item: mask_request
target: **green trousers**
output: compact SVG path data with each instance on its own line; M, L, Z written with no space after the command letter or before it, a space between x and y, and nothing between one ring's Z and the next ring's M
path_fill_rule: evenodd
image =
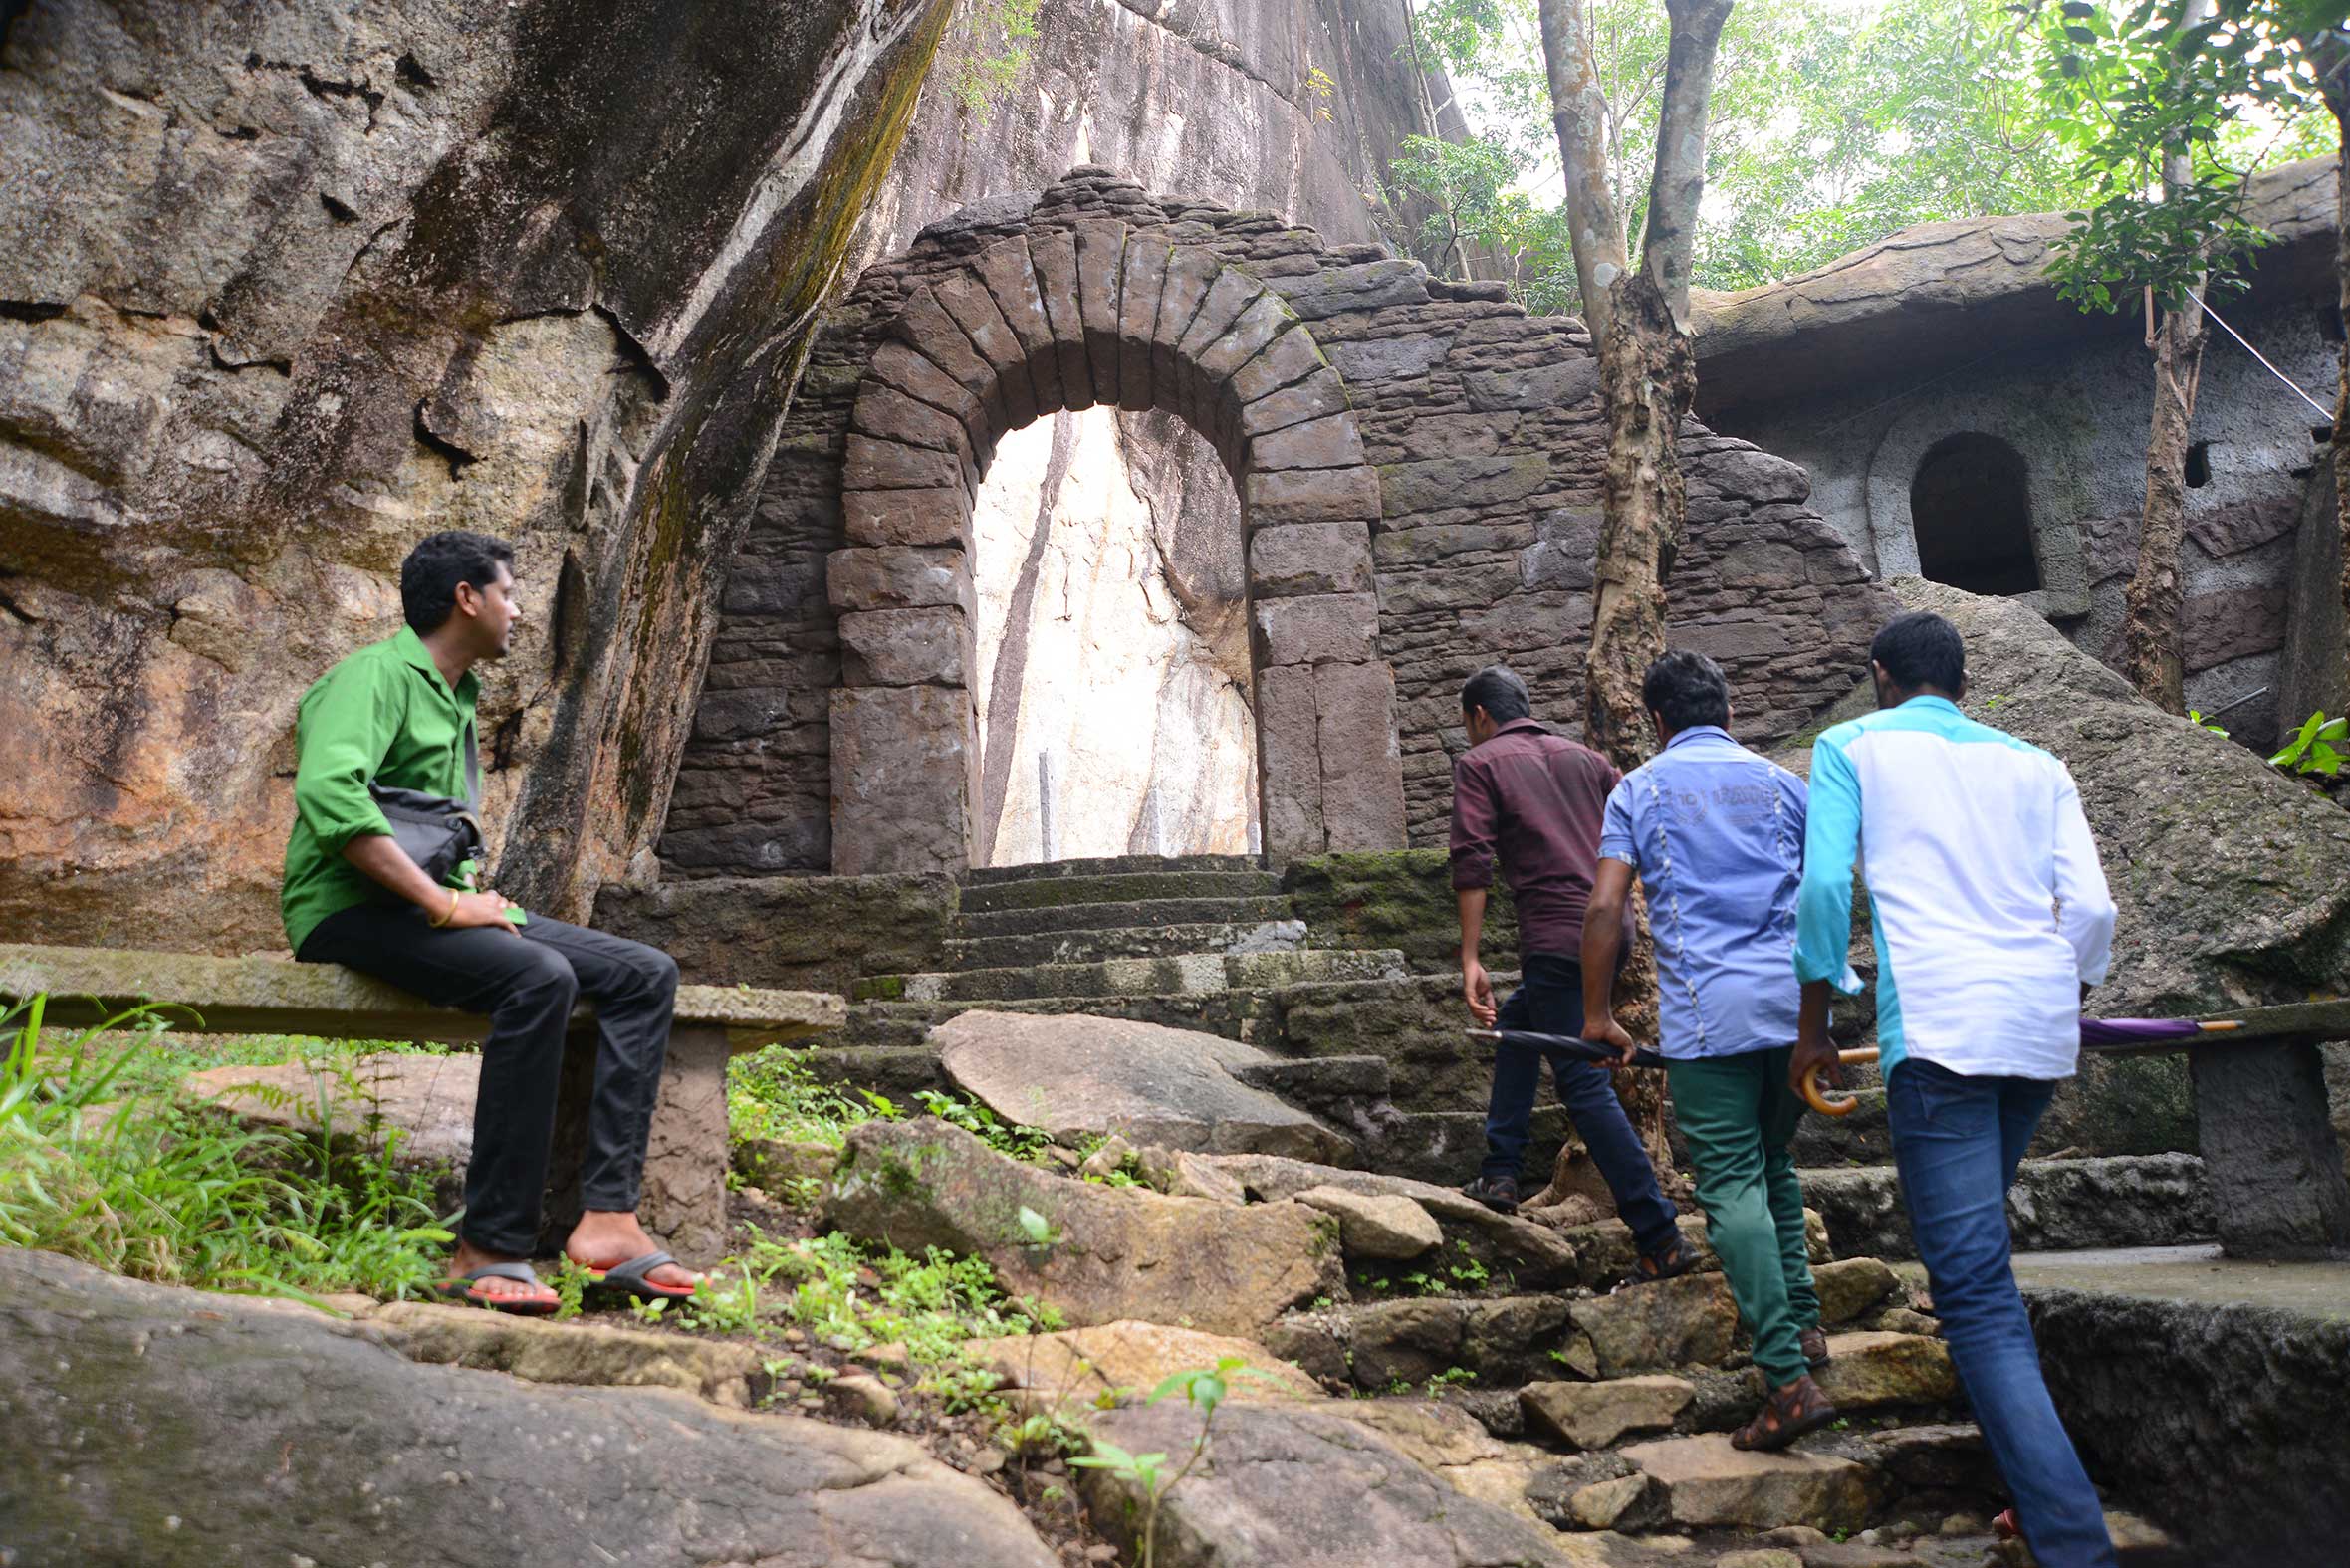
M1798 1335L1818 1323L1820 1310L1806 1254L1802 1198L1788 1146L1806 1105L1787 1083L1791 1046L1726 1056L1670 1061L1667 1068L1675 1113L1695 1167L1698 1199L1706 1214L1710 1243L1721 1260L1738 1307L1753 1336L1755 1360L1772 1389L1790 1384L1808 1372Z

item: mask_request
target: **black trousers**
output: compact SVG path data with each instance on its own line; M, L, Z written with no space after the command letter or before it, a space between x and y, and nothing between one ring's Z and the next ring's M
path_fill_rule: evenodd
M492 1030L484 1045L461 1232L466 1240L488 1251L527 1257L537 1244L554 1134L568 1023L576 1001L585 995L594 1006L599 1035L580 1188L585 1209L630 1213L637 1207L648 1136L668 1040L679 972L672 958L651 947L534 914L518 929L434 929L415 906L364 905L338 912L314 929L297 956L304 963L335 963L377 977L430 1002L490 1015Z

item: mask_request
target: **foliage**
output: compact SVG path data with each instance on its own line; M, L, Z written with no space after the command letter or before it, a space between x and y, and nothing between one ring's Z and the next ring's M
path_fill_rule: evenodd
M2228 738L2229 730L2202 715L2199 710L2189 708L2187 716L2191 723L2223 739Z
M728 1077L728 1114L730 1133L736 1139L761 1139L841 1147L848 1127L873 1118L876 1110L851 1100L834 1087L818 1079L810 1064L810 1050L774 1044L731 1061ZM881 1114L895 1114L894 1105Z
M1030 44L1038 35L1037 16L1040 0L962 0L948 37L939 52L947 88L979 127L989 123L994 108L1008 96L1030 57Z
M919 1090L915 1096L926 1112L980 1138L992 1149L1016 1159L1033 1162L1042 1159L1053 1142L1049 1133L1027 1125L1006 1123L984 1105L936 1090Z
M2268 760L2271 764L2299 775L2314 775L2331 778L2339 775L2350 749L2344 742L2350 737L2350 715L2329 720L2321 711L2312 714L2298 729L2290 742Z
M2304 53L2258 21L2198 20L2196 0L2137 0L2127 8L2064 0L2038 6L2032 19L2039 80L2051 129L2074 158L2084 198L2049 270L2063 296L2087 310L2112 311L2136 306L2142 287L2151 287L2166 310L2179 310L2200 279L2215 291L2237 283L2249 252L2267 237L2242 215L2242 179L2265 150L2231 142L2229 132L2249 106L2265 106L2287 115L2316 102L2315 83ZM2164 157L2175 150L2189 157L2185 182L2165 178Z
M218 1114L136 1086L170 1078L153 1064L169 1019L153 1008L130 1008L62 1042L43 1029L48 1001L38 996L0 1015L0 1030L12 1030L0 1068L0 1237L12 1244L53 1250L139 1278L214 1289L293 1295L349 1290L393 1297L423 1293L442 1272L433 1251L453 1238L433 1213L428 1180L392 1168L395 1133L364 1152L276 1131L240 1129ZM359 1092L347 1072L340 1087Z
M1165 1452L1135 1455L1104 1439L1090 1439L1091 1453L1071 1458L1071 1465L1099 1469L1123 1480L1143 1494L1143 1515L1138 1532L1141 1568L1154 1568L1156 1519L1163 1500L1194 1470L1208 1453L1214 1416L1229 1392L1230 1382L1239 1376L1271 1380L1236 1357L1223 1357L1212 1368L1181 1371L1169 1376L1147 1397L1145 1404L1155 1404L1180 1392L1201 1420L1184 1462L1170 1474Z

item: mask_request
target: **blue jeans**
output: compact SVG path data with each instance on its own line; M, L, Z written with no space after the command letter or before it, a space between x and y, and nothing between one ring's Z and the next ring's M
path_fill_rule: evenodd
M2010 1234L2003 1203L2020 1159L2053 1093L2053 1082L2015 1077L1959 1075L1928 1061L1907 1058L1895 1066L1887 1088L1888 1113L1900 1183L1946 1341L1990 1452L2003 1476L2028 1545L2043 1568L2113 1568L2115 1560L2100 1504L2047 1393L2027 1314L2010 1267Z
M1521 1172L1543 1061L1547 1057L1560 1098L1644 1255L1669 1246L1676 1234L1674 1206L1664 1197L1645 1149L1627 1117L1605 1069L1564 1052L1502 1045L1497 1047L1494 1083L1486 1127L1488 1152L1481 1171L1487 1178L1517 1178ZM1500 1009L1498 1027L1579 1037L1584 1023L1579 963L1537 953L1523 957L1523 983Z

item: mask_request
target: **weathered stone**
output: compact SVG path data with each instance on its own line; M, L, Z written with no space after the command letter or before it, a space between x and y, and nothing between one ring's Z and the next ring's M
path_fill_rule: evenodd
M1060 379L1058 347L1042 296L1041 281L1032 269L1028 243L1015 239L987 248L972 264L974 272L986 285L990 297L1018 339L1040 414L1051 413L1068 404Z
M1163 240L1147 235L1130 236L1124 254L1117 335L1120 378L1119 404L1131 412L1153 408L1155 397L1152 370L1155 326L1171 250Z
M1552 363L1515 370L1465 372L1461 380L1472 407L1481 410L1540 410L1570 407L1597 393L1598 383L1597 361L1586 354L1565 355Z
M2201 1147L2223 1247L2230 1255L2247 1257L2329 1256L2350 1253L2350 1181L2345 1178L2344 1153L2329 1117L2325 1077L2317 1045L2298 1041L2232 1043L2222 1040L2190 1050Z
M1239 409L1235 427L1240 435L1254 441L1268 434L1345 411L1348 406L1344 385L1336 373L1326 367L1296 382L1262 396Z
M1007 429L1017 429L1034 421L1040 410L1034 381L1028 372L1026 349L977 271L952 275L931 290L938 304L968 337L980 360L988 367L1003 402Z
M1151 338L1151 374L1156 399L1160 407L1179 406L1186 394L1178 348L1218 281L1228 269L1219 255L1200 246L1177 246L1171 251Z
M1124 224L1112 221L1089 221L1075 225L1078 302L1090 382L1096 404L1115 404L1120 402L1120 363L1118 343L1124 252L1128 231Z
M929 1037L950 1080L1012 1123L1042 1127L1059 1141L1113 1134L1166 1148L1223 1153L1259 1152L1310 1160L1353 1156L1351 1141L1303 1113L1233 1078L1231 1069L1266 1058L1264 1052L1221 1036L1121 1018L1077 1014L1046 1015L973 1009L935 1027Z
M1551 1296L1509 1296L1488 1298L1433 1297L1372 1301L1338 1315L1339 1343L1350 1351L1352 1381L1369 1390L1384 1391L1397 1382L1416 1384L1458 1369L1476 1373L1481 1382L1494 1386L1556 1373L1559 1364L1549 1358L1549 1350L1566 1346L1576 1331L1566 1302Z
M432 1343L452 1360L603 1375L670 1366L681 1384L745 1349L633 1332L595 1342L630 1349L606 1364L574 1340L580 1326L518 1323L468 1311L460 1345L452 1319L428 1308L391 1308L393 1322L344 1325L301 1306L131 1283L56 1256L0 1251L0 1379L10 1391L10 1420L0 1424L0 1468L44 1498L39 1508L5 1507L9 1546L26 1562L219 1561L206 1542L270 1562L466 1562L486 1540L615 1541L647 1568L727 1561L827 1568L845 1538L868 1560L907 1568L940 1562L1050 1568L1058 1562L1011 1502L893 1436L722 1410L670 1387L554 1388L450 1365L414 1365L394 1347Z
M1840 1411L1854 1413L1883 1407L1948 1403L1958 1396L1959 1386L1949 1352L1941 1339L1917 1335L1862 1331L1828 1336L1831 1361L1814 1371L1814 1379Z
M1329 847L1322 814L1318 711L1313 670L1303 665L1260 668L1257 677L1257 715L1260 743L1264 841L1268 854L1277 858L1322 852Z
M959 869L968 862L970 772L974 764L973 719L967 691L937 686L843 688L830 694L831 775L836 795L848 804L832 843L832 865L842 874L929 873ZM912 803L921 811L910 819L897 814Z
M849 438L842 470L843 487L848 491L902 489L952 489L965 486L968 478L963 463L951 452L853 433Z
M2082 1159L2024 1160L2008 1196L2008 1218L2016 1251L2032 1251L2171 1244L2210 1239L2218 1232L2202 1160L2194 1155L2170 1154ZM1806 1201L1822 1213L1838 1253L1903 1259L1917 1256L1894 1171L1890 1167L1800 1171Z
M951 606L969 616L975 610L967 554L960 548L929 548L888 546L833 551L826 560L827 595L837 612Z
M1737 1310L1726 1280L1716 1272L1626 1288L1575 1306L1575 1324L1590 1336L1604 1378L1630 1372L1700 1363L1719 1363L1731 1353L1738 1321Z
M1831 1325L1848 1322L1871 1310L1900 1287L1892 1268L1876 1258L1856 1257L1813 1265L1813 1285L1820 1302L1822 1323Z
M1521 1402L1535 1426L1575 1448L1594 1449L1612 1445L1625 1435L1669 1431L1695 1398L1695 1388L1683 1379L1661 1375L1616 1378L1605 1382L1547 1382L1528 1385L1520 1391Z
M851 420L852 430L874 438L928 448L957 457L965 464L976 464L968 430L958 417L900 391L875 375L860 392ZM931 479L923 483L951 483L955 479ZM954 473L958 478L962 471L960 463Z
M625 1388L669 1388L730 1408L747 1409L769 1386L762 1353L753 1346L588 1323L561 1324L433 1303L396 1300L371 1311L368 1320L388 1330L388 1341L414 1362L500 1372L530 1383Z
M736 1138L732 1144L731 1169L749 1184L763 1186L788 1182L820 1180L829 1176L839 1157L839 1149L826 1143L794 1142L760 1138Z
M1250 473L1243 494L1245 515L1252 530L1269 525L1359 520L1379 515L1381 500L1375 471L1362 465L1333 470L1304 469Z
M1335 661L1316 665L1314 675L1322 815L1326 847L1334 852L1400 848L1406 833L1405 806L1397 755L1394 676L1382 662L1347 663Z
M1494 507L1521 500L1551 482L1549 460L1539 454L1475 458L1462 457L1384 466L1378 472L1384 516L1399 519L1413 514L1442 512L1463 507Z
M1775 1547L1729 1553L1717 1559L1714 1568L1807 1568L1806 1559L1796 1551Z
M1582 1529L1644 1532L1663 1527L1670 1519L1669 1494L1655 1478L1642 1471L1581 1487L1565 1500L1573 1522Z
M1245 1337L1262 1334L1289 1306L1335 1289L1340 1277L1335 1223L1297 1204L1253 1205L1238 1211L1224 1204L1080 1183L1003 1157L960 1129L929 1119L912 1122L870 1122L853 1129L822 1212L826 1223L850 1233L912 1250L931 1245L987 1258L1006 1290L1051 1304L1074 1327L1135 1318ZM1046 1239L1037 1241L1019 1218L1025 1208L1043 1219Z
M399 1132L398 1155L402 1163L462 1169L470 1157L481 1060L477 1053L384 1052L315 1064L300 1059L277 1065L224 1066L190 1073L178 1084L182 1097L213 1103L250 1124L330 1133L341 1138L371 1138L375 1127Z
M1340 342L1332 346L1331 357L1338 370L1349 382L1364 384L1422 376L1445 359L1451 345L1449 337L1426 334L1397 337L1381 337Z
M843 651L843 679L856 686L906 686L926 684L960 688L968 681L970 630L960 607L942 606L853 612L840 615L838 625Z
M1799 1522L1832 1531L1856 1531L1866 1523L1878 1484L1867 1467L1853 1460L1793 1449L1770 1454L1736 1451L1727 1435L1713 1434L1634 1445L1622 1451L1625 1457L1668 1489L1670 1519L1681 1526L1763 1529Z
M1373 586L1368 523L1360 521L1287 524L1254 530L1249 543L1249 584L1252 593L1261 599L1288 596L1368 594Z
M971 501L967 492L959 488L848 491L842 497L846 539L853 545L951 547L966 551L971 548Z
M1029 242L1030 259L1054 342L1055 379L1060 390L1064 409L1079 411L1095 405L1090 365L1085 352L1084 323L1080 307L1075 234L1068 230L1050 229L1032 233Z
M1377 605L1374 595L1362 593L1308 595L1261 600L1254 608L1253 622L1261 664L1268 666L1362 662L1376 655Z
M1239 1179L1207 1158L1185 1151L1153 1148L1139 1150L1137 1157L1145 1177L1155 1189L1173 1196L1192 1197L1238 1205L1247 1203L1247 1194Z
M975 455L990 450L999 430L981 399L932 360L906 343L891 341L877 346L868 365L874 382L954 416L963 427L967 443Z
M1366 455L1352 415L1331 415L1276 431L1251 443L1248 454L1249 469L1261 473L1279 470L1321 470L1362 466Z
M1029 1408L1076 1417L1099 1408L1106 1398L1147 1396L1175 1373L1213 1368L1227 1358L1240 1360L1251 1372L1228 1379L1228 1399L1236 1403L1318 1401L1323 1393L1313 1381L1258 1342L1132 1319L1039 1335L1020 1335L964 1342L963 1353L997 1374L1006 1388L1023 1393Z
M2003 1488L1980 1431L1971 1422L1893 1428L1871 1433L1868 1440L1879 1463L1908 1488L1997 1494Z
M646 889L610 884L600 892L595 910L597 928L647 943L671 955L687 981L721 987L759 982L845 993L860 976L924 971L942 960L958 901L957 886L943 875L916 876L708 878L664 881Z
M1238 400L1228 383L1243 366L1249 363L1296 320L1275 294L1259 292L1221 335L1197 352L1191 359L1202 393L1223 403Z
M1328 269L1299 278L1281 279L1277 285L1298 317L1310 321L1349 312L1368 311L1395 305L1425 304L1428 300L1427 271L1419 262L1396 258Z
M1324 1185L1308 1189L1296 1195L1299 1202L1338 1218L1342 1249L1348 1256L1372 1259L1407 1259L1417 1257L1441 1245L1444 1234L1434 1217L1410 1199L1399 1195L1367 1196Z
M1231 395L1244 407L1293 384L1328 366L1310 331L1301 326L1292 326L1237 370L1231 378Z
M1003 377L971 341L967 331L930 289L922 289L906 301L890 328L901 340L935 365L980 404L985 426L974 434L975 447L988 447L1002 432L1017 427L1009 414Z

